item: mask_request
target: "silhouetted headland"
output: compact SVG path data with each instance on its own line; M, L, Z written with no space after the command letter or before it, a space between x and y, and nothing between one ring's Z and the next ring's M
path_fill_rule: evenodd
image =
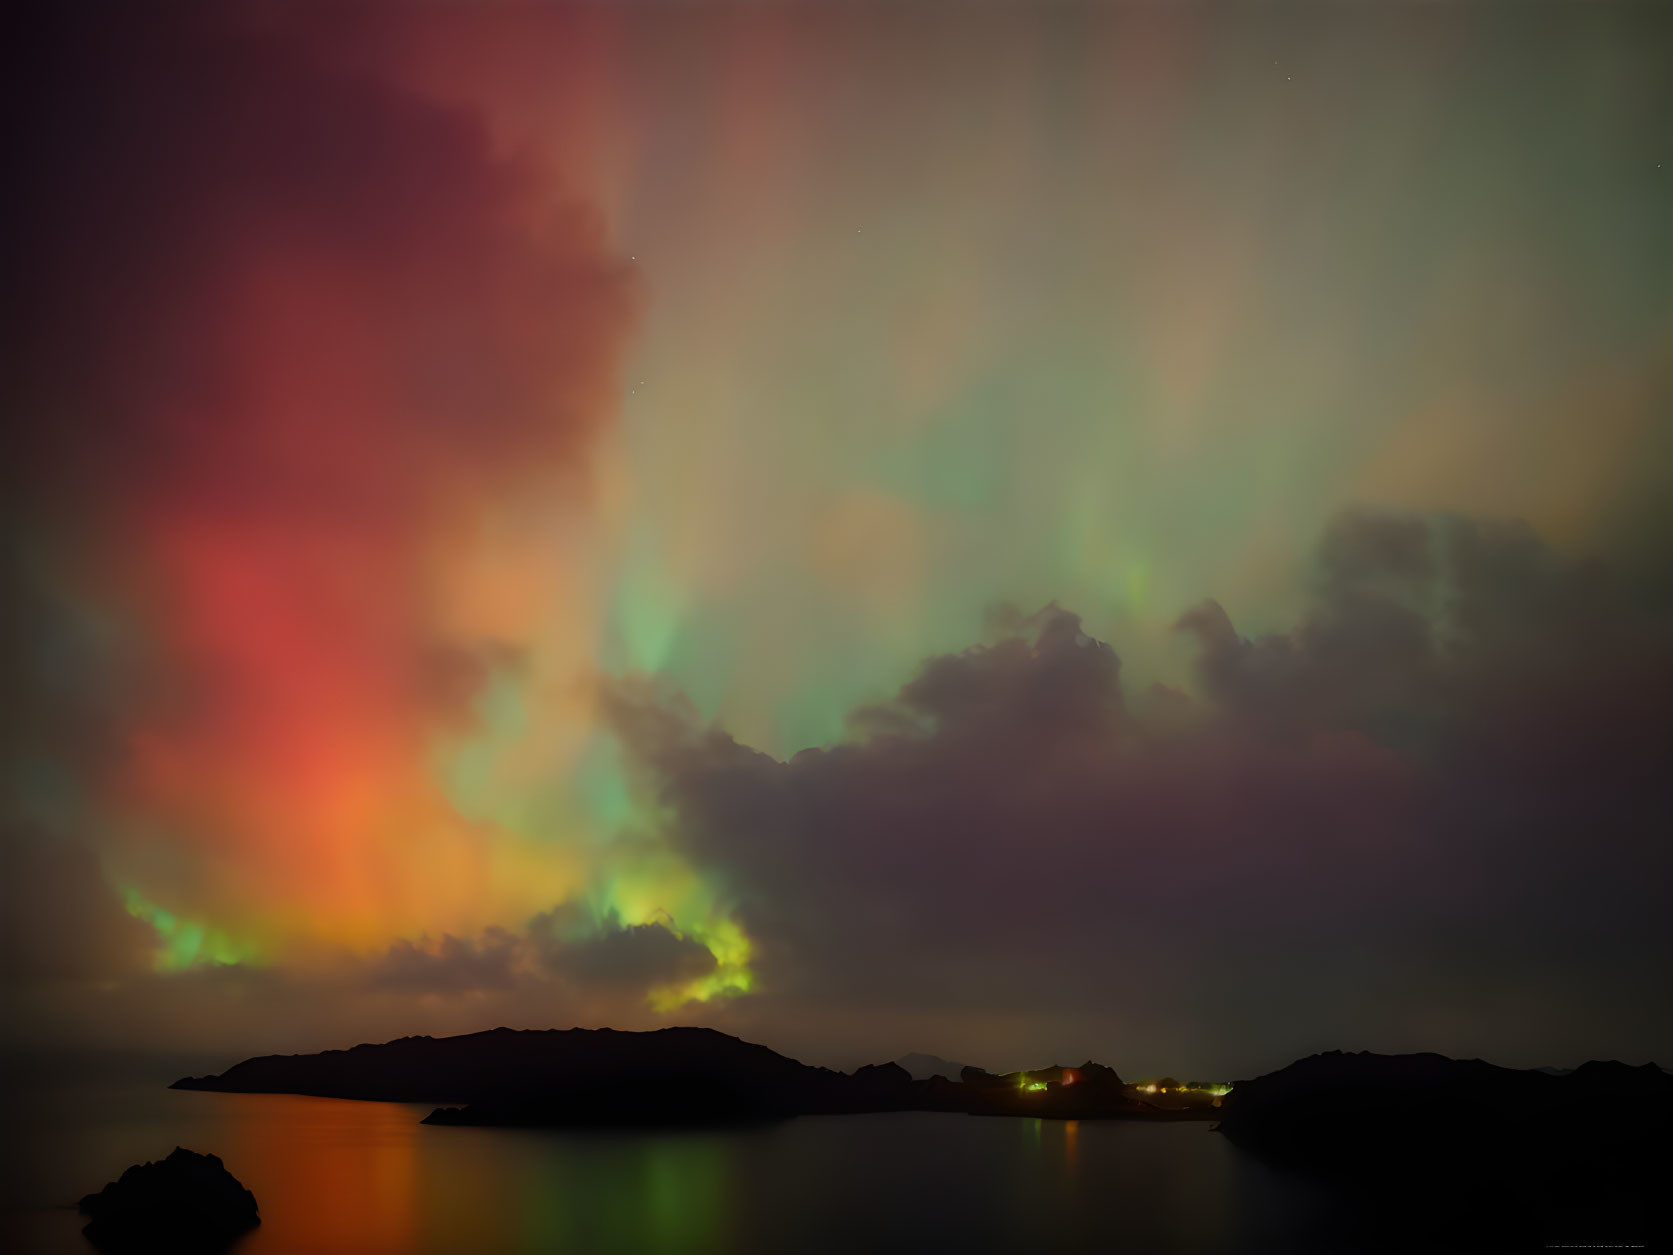
M1665 1229L1665 1218L1650 1205L1665 1186L1670 1166L1666 1129L1673 1112L1673 1077L1655 1066L1593 1061L1571 1071L1519 1070L1432 1054L1388 1055L1330 1052L1306 1058L1255 1080L1237 1082L1225 1099L1219 1131L1240 1147L1281 1166L1381 1198L1456 1234L1486 1221L1502 1235L1549 1243L1643 1242Z
M79 1211L91 1219L82 1231L97 1249L109 1252L168 1252L172 1255L201 1255L226 1249L235 1239L260 1223L256 1199L225 1167L219 1157L177 1147L166 1159L132 1166L117 1180L80 1200Z
M1201 1118L1206 1112L1164 1109L1136 1098L1113 1069L1094 1063L998 1076L967 1067L958 1082L938 1076L916 1082L899 1063L872 1064L848 1074L805 1064L711 1029L679 1027L636 1033L606 1029L499 1030L445 1038L415 1037L310 1055L264 1056L243 1061L218 1076L181 1079L172 1088L247 1093L288 1093L340 1098L443 1104L424 1123L442 1125L547 1126L659 1126L751 1122L805 1115L917 1110L1069 1118Z

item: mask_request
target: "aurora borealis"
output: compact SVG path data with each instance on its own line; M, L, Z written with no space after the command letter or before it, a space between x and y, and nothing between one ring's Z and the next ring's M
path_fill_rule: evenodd
M1529 1065L1668 1054L1669 875L1673 436L1673 31L1654 6L818 4L71 6L24 23L6 109L26 175L7 198L17 257L6 340L4 993L18 1042L285 1048L497 1025L709 1023L821 1062L934 1050L1008 1066L1041 1055L1118 1057L1131 1071L1215 1076L1321 1047L1442 1050Z

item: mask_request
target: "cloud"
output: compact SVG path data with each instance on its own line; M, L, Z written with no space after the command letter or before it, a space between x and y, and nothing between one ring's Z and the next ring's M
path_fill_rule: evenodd
M436 939L398 940L366 967L365 980L371 987L437 994L477 993L543 985L643 998L654 989L687 984L714 971L717 959L703 944L680 933L671 922L657 921L624 926L613 913L597 921L580 902L566 902L536 915L520 933L493 926L475 938L444 934Z
M671 923L656 921L624 926L611 914L594 926L576 904L566 904L533 918L527 932L545 969L586 986L645 992L658 987L685 984L714 971L716 957L702 944L678 932Z
M856 713L851 741L777 762L640 688L617 688L611 715L670 810L673 838L696 864L725 875L738 916L760 945L757 1016L784 1019L798 1008L865 1010L903 1024L936 1015L974 1015L997 1040L1034 1018L1066 1048L1114 1038L1193 1051L1205 1067L1284 1057L1318 1046L1432 1047L1513 1059L1524 1050L1649 1052L1673 1024L1621 990L1665 985L1673 938L1658 900L1669 870L1670 788L1664 771L1673 641L1666 618L1635 609L1599 566L1559 557L1525 528L1454 519L1354 512L1321 539L1315 603L1291 632L1248 640L1213 601L1186 613L1179 629L1197 641L1198 699L1167 690L1125 694L1117 657L1069 612L1051 606L994 642L927 661L891 702Z
M436 942L424 937L417 942L399 939L370 966L369 981L373 986L429 993L511 989L517 982L517 967L524 943L518 937L500 928L490 928L478 939L460 938L445 934Z
M348 52L387 39L382 20L344 21L313 7L182 5L141 12L39 10L17 26L8 100L20 177L7 205L10 237L30 242L10 281L3 405L10 428L4 467L4 752L9 796L24 798L29 818L77 835L97 831L105 865L176 910L258 922L284 912L333 940L482 925L475 897L489 883L489 838L455 815L432 771L435 736L471 727L484 676L515 665L539 630L529 587L562 600L575 594L549 549L522 542L589 506L588 450L614 415L617 365L636 314L637 284L588 205L553 197L547 173L500 149L477 114L437 103L395 77L347 68L400 59Z

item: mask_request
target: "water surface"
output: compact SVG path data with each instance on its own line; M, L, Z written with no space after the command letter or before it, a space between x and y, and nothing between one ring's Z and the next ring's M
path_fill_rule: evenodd
M526 1252L574 1252L586 1255L783 1255L787 1252L1084 1251L1136 1253L1352 1250L1327 1197L1252 1160L1199 1123L1067 1122L922 1113L802 1118L766 1127L702 1132L542 1132L423 1127L417 1122L428 1108L289 1096L174 1092L153 1083L41 1087L19 1098L13 1150L21 1153L0 1194L0 1246L33 1253L90 1252L67 1205L140 1160L159 1158L177 1145L218 1154L257 1197L264 1224L236 1247L239 1255L509 1255Z

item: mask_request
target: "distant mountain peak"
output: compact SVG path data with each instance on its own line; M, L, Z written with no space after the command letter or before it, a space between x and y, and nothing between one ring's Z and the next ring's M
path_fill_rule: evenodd
M913 1080L925 1080L937 1074L951 1081L958 1081L966 1064L954 1062L935 1055L923 1052L912 1052L898 1058L895 1062L909 1073Z

